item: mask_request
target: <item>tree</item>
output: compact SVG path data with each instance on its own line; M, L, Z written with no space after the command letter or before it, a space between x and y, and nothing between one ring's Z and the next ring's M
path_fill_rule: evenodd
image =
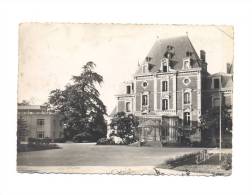
M28 127L26 122L21 116L19 119L18 117L17 126L17 145L19 145L22 140L23 137L27 136L28 132L27 126Z
M213 109L206 110L206 111L203 115L202 113L200 127L201 131L202 139L206 144L210 143L213 139L219 137L219 129L220 115L219 108L211 108ZM223 105L221 111L221 123L222 135L232 135L232 122L231 109L233 109L229 106Z
M139 121L137 117L132 114L126 115L126 113L124 112L118 112L113 118L110 125L111 127L111 129L116 129L117 131L118 136L122 138L133 136L134 139L135 137L135 133L137 126L138 128L139 122Z
M99 92L96 88L97 83L100 85L103 81L103 77L97 73L93 71L96 65L92 62L87 62L82 68L82 73L78 76L73 76L72 79L73 83L66 86L64 90L56 89L50 92L49 99L50 109L51 111L59 113L63 115L63 121L65 125L66 131L66 137L72 139L74 135L85 132L90 134L98 139L106 134L106 125L104 117L104 114L106 114L106 108L102 101L99 98Z

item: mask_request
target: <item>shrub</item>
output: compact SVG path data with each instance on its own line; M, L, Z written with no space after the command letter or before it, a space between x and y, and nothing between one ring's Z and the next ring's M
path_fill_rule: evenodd
M111 145L115 144L113 140L111 139L103 138L99 138L101 139L98 139L96 144L99 145Z
M66 139L64 138L56 138L55 140L54 138L54 143L65 143L66 141Z
M133 143L137 141L137 139L135 139L133 135L130 135L126 134L123 138L123 143L127 145Z
M73 138L73 142L78 143L80 143L84 141L95 141L94 138L90 133L86 132L81 132L83 133L80 133L74 136Z
M110 140L112 140L113 143L119 145L124 144L123 139L121 137L117 136L112 136L111 135Z
M224 159L221 163L221 168L225 170L229 170L232 169L232 155L230 154L227 155L226 156L225 154Z
M51 139L47 137L45 138L40 138L42 139L38 138L30 138L32 137L28 138L28 145L36 145L47 144L47 145L53 141Z

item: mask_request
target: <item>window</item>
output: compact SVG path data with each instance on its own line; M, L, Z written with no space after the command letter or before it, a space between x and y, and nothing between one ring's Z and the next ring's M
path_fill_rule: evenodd
M168 110L168 99L162 99L162 108L163 112L164 110Z
M45 137L44 135L44 131L37 131L37 138L40 138L41 139Z
M168 91L168 82L166 81L162 81L162 90L163 92Z
M168 72L168 59L167 58L163 58L162 61L162 68L163 72Z
M189 112L185 112L184 115L184 126L190 126L190 119L191 121L190 117L190 113Z
M45 120L43 119L37 119L37 126L44 126Z
M214 85L214 89L219 89L220 87L220 82L219 78L215 78L214 80L213 78Z
M131 112L131 106L130 102L126 102L126 112Z
M148 105L148 96L146 95L142 95L142 105L144 106Z
M189 78L185 78L183 81L184 85L186 85L190 84L191 80Z
M146 81L142 83L143 88L144 87L147 87L148 83Z
M163 68L163 72L167 72L168 70L167 64L166 66L164 63Z
M184 104L190 104L190 92L185 92L184 95Z
M127 94L131 94L131 86L129 84L126 88L126 92Z
M184 60L184 69L190 69L190 61L188 60Z

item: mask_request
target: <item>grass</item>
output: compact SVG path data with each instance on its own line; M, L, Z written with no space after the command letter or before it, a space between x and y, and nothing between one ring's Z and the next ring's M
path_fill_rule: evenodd
M232 166L231 168L232 162L232 154L222 154L222 158L220 162L219 159L219 154L217 153L213 154L209 154L210 158L204 161L199 164L196 164L196 155L199 153L194 153L190 154L187 154L172 160L166 161L166 163L160 166L159 167L159 168L168 169L172 169L180 171L184 171L190 174L190 172L201 173L209 173L215 175L223 175L227 176L232 174Z
M93 144L73 143L65 143L61 144L57 144L62 148L58 150L48 150L29 152L19 152L17 156L17 161L18 165L29 166L157 166L161 164L164 164L167 159L175 158L184 154L200 151L202 149L196 148L170 148L136 147L121 145L97 145Z

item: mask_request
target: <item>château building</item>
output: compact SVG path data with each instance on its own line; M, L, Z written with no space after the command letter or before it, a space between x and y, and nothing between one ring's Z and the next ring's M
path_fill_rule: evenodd
M143 63L139 64L132 80L124 83L124 92L116 95L117 100L117 104L115 112L124 112L138 116L140 120L139 128L140 130L139 134L141 141L148 141L157 142L165 144L172 144L180 143L182 138L187 138L197 142L201 141L200 131L198 127L200 122L201 115L209 108L220 105L220 93L223 97L223 101L227 104L232 105L232 65L228 64L228 73L218 73L212 75L208 73L208 65L206 59L206 51L200 50L199 56L193 46L188 36L179 37L157 40L146 57Z

